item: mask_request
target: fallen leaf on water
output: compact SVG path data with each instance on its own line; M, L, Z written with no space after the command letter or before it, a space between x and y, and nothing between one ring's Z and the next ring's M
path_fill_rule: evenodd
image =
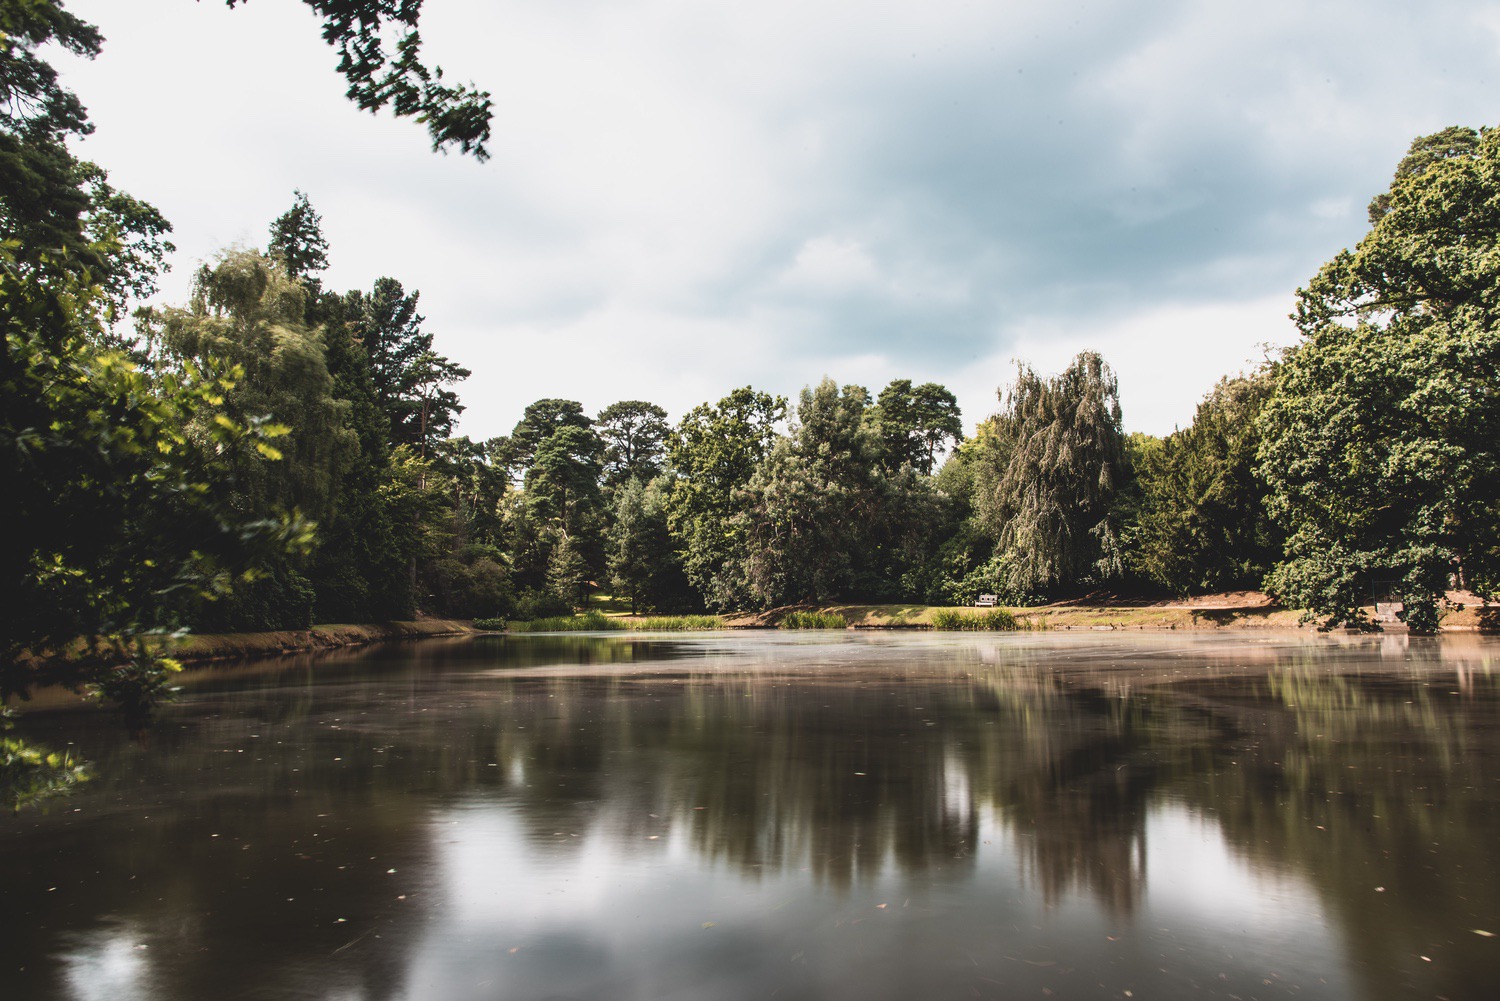
M1495 937L1495 933L1486 930L1478 929L1472 929L1473 933L1487 938L1491 938Z
M717 923L712 921L707 921L702 923L702 928L707 929L715 927Z
M888 907L887 903L881 903L875 906L880 909L884 909Z

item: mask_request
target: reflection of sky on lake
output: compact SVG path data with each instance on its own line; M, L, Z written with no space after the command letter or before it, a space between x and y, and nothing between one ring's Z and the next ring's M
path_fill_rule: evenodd
M1315 890L1293 875L1256 869L1231 849L1216 823L1177 803L1151 810L1141 842L1140 874L1149 886L1136 913L1111 917L1083 887L1049 902L1036 892L1026 870L1025 840L995 810L982 819L971 865L960 880L911 879L889 855L855 887L810 897L805 865L753 873L698 858L686 833L663 819L650 835L604 821L584 830L537 835L505 804L473 800L430 820L441 901L413 958L411 983L432 997L892 997L917 965L930 980L925 990L1037 980L1057 991L1102 983L1114 993L1153 988L1202 990L1258 970L1271 986L1309 996L1355 997Z
M1313 637L723 635L687 637L550 637L433 643L265 663L196 679L146 747L71 714L28 718L34 739L76 744L100 777L55 807L0 818L0 959L5 1001L234 998L433 999L1047 998L1322 998L1491 997L1500 944L1474 930L1500 931L1500 691L1494 642L1471 637L1436 643Z

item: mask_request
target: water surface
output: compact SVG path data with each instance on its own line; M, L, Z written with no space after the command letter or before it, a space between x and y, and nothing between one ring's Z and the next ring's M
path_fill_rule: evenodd
M96 713L32 713L25 735L93 760L95 778L73 796L0 818L0 982L4 999L668 999L1170 998L1491 999L1500 988L1500 645L1489 640L1155 635L829 635L474 637L264 662L196 677L146 744L133 743Z

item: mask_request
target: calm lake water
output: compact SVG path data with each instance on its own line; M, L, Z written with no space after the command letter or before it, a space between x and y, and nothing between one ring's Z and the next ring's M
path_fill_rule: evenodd
M26 737L85 755L96 777L73 796L0 818L0 998L29 999L654 999L1240 998L1495 999L1500 987L1500 644L1489 640L1090 634L973 636L833 634L474 637L273 661L195 677L144 747L95 713L31 713Z

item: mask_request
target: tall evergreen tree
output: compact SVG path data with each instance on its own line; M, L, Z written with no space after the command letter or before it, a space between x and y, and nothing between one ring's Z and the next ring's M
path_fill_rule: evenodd
M615 490L608 536L608 567L615 594L628 598L632 613L647 609L657 610L672 602L676 595L680 569L671 540L666 511L666 490L669 482L664 477L647 483L632 477Z
M527 406L520 421L514 427L508 441L509 458L514 470L522 474L531 467L539 447L554 434L568 426L588 431L595 423L584 414L582 405L577 401L547 398L535 401Z
M307 285L311 294L317 296L322 284L317 276L328 268L328 242L321 229L321 217L312 207L306 195L299 190L294 190L294 205L271 223L269 234L268 254L281 262L289 275Z
M368 294L356 291L345 295L344 313L350 328L363 346L369 362L376 397L389 423L391 445L409 445L420 455L429 455L435 443L449 436L458 415L464 410L451 386L471 375L469 371L434 351L434 334L421 328L425 320L417 311L420 292L406 293L398 280L385 277L378 279Z

